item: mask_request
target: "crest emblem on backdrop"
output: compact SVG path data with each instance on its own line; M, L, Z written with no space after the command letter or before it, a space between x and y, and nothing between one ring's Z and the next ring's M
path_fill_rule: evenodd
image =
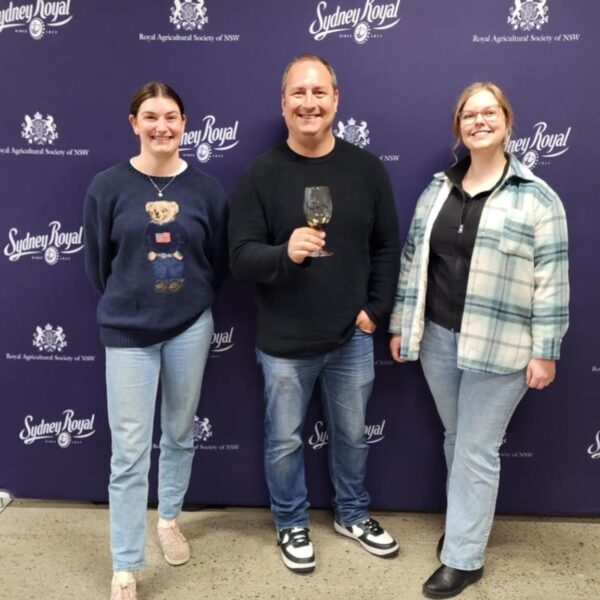
M25 115L22 125L22 137L26 139L29 144L43 145L47 144L52 145L54 141L58 138L57 127L52 115L48 115L44 120L40 112L36 112L32 119L29 115Z
M529 31L536 29L540 29L542 25L548 22L548 13L547 0L515 0L514 4L509 11L508 22L514 30Z
M528 150L522 157L521 162L527 167L532 170L533 170L539 161L539 157L538 153L534 150Z
M28 29L31 36L34 40L39 40L44 36L45 32L45 24L43 20L37 17L32 19L29 25Z
M212 149L209 143L204 142L199 144L196 151L196 155L198 162L205 163L209 161L212 155Z
M370 143L369 132L366 121L361 121L359 126L354 118L350 118L345 125L342 121L338 122L337 128L334 132L336 136L361 148L365 148Z
M43 329L39 326L36 327L36 331L33 335L33 344L39 351L54 352L61 352L67 345L66 336L62 327L58 326L54 330L51 324L46 324Z
M193 425L193 436L195 444L201 442L199 441L205 442L211 437L213 436L212 427L207 416L201 419L195 415Z
M208 21L207 10L204 4L204 0L199 0L195 2L192 0L175 0L174 5L169 12L171 13L170 22L178 29L183 29L187 31L201 30Z
M371 33L371 29L368 23L363 21L356 25L353 36L356 43L361 45L367 42L370 37Z

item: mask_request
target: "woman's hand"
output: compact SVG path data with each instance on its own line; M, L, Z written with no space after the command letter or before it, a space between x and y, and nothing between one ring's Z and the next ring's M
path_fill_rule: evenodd
M401 339L401 334L392 334L390 339L389 346L391 355L393 360L399 363L404 363L407 361L400 357Z
M526 377L526 382L529 387L533 389L543 389L552 383L555 377L556 370L555 365L555 360L551 359L544 359L532 358L527 366Z

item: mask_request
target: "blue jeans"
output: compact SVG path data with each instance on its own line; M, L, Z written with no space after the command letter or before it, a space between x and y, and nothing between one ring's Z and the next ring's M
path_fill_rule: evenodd
M262 367L265 384L265 472L271 498L271 507L277 528L308 526L308 506L304 464L302 431L310 399L317 378L320 384L323 411L329 435L328 452L329 473L335 490L333 502L335 518L342 525L349 526L368 518L369 495L364 486L368 448L365 439L365 421L366 409L374 378L373 349L373 336L356 330L350 341L334 351L313 357L293 359L275 357L257 350L258 361Z
M445 539L441 557L442 564L464 570L475 570L483 565L485 551L494 515L499 484L500 464L499 452L510 418L526 391L525 369L506 375L490 374L462 370L457 367L457 348L460 335L430 321L426 323L420 351L420 359L423 370L445 430L444 449L448 473Z
M151 263L153 268L154 276L156 281L183 280L184 272L184 266L183 262L173 257L161 257L159 256Z
M172 519L178 516L188 487L194 454L192 427L199 400L204 368L208 355L213 329L212 311L208 308L193 325L179 335L165 342L142 348L106 347L106 376L109 424L111 431L112 449L109 491L111 535L111 548L114 571L132 571L145 565L146 513L148 494L148 481L152 444L152 433L158 384L160 376L162 394L161 413L161 430L158 487L158 514L165 519Z

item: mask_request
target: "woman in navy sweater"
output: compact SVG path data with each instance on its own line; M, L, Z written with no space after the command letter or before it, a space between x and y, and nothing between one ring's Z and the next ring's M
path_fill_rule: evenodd
M106 375L108 414L112 440L111 474L109 486L111 541L114 574L111 589L111 600L136 599L136 585L133 572L145 565L146 511L154 413L159 379L161 383L161 427L158 494L158 535L166 561L174 566L188 562L190 548L176 523L189 482L194 451L192 430L213 329L211 309L217 284L227 268L226 237L227 203L222 187L215 179L186 164L178 155L186 118L182 101L173 89L161 82L149 82L137 90L131 102L129 121L140 142L139 154L96 175L86 193L84 216L86 272L100 295L97 313L101 340L106 349Z

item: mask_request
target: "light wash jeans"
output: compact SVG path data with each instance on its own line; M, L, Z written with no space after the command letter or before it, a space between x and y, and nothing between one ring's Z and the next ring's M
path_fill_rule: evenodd
M373 349L373 337L357 329L350 341L334 351L313 357L293 359L275 357L257 350L258 361L262 367L265 383L265 472L271 498L271 507L277 529L297 526L308 527L308 507L302 436L303 426L315 383L319 379L323 411L329 436L328 451L329 472L335 491L333 502L335 519L344 526L353 525L368 518L369 495L364 486L368 448L365 439L365 416L374 378Z
M158 384L160 378L162 395L161 412L161 430L158 485L158 513L162 518L172 519L178 516L188 487L194 454L192 427L198 405L205 364L208 356L213 328L212 310L207 309L193 325L179 335L165 342L142 348L106 347L106 377L109 421L112 444L111 471L109 490L112 559L114 571L133 571L145 565L146 514L153 425Z
M464 570L474 570L483 566L485 550L493 520L499 484L500 467L499 448L502 443L510 418L526 391L525 369L507 375L489 374L462 370L457 367L457 348L460 335L428 320L421 343L420 359L423 370L445 430L444 449L448 472L445 540L441 555L442 564Z

